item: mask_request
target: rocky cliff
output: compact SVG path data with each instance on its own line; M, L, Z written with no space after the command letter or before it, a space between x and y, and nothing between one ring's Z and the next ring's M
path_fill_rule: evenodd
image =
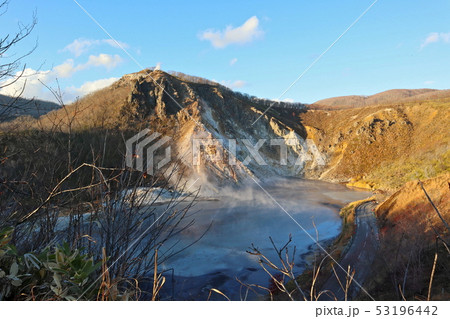
M438 175L450 169L449 150L450 98L432 91L428 91L402 94L418 96L425 94L428 98L422 101L387 103L384 95L383 100L386 104L335 110L308 109L299 104L277 103L268 111L264 111L273 103L235 92L217 83L194 77L174 76L161 71L144 70L137 73L126 75L109 87L93 93L68 107L65 113L61 110L52 112L40 119L40 125L68 124L70 116L77 117L73 125L80 130L92 128L117 128L132 134L146 128L170 137L174 153L173 162L183 168L187 175L200 177L205 181L217 183L223 181L240 182L248 178L263 178L275 176L294 176L350 183L355 186L395 189L407 181L417 177L426 178ZM201 155L192 154L192 143L196 143Z

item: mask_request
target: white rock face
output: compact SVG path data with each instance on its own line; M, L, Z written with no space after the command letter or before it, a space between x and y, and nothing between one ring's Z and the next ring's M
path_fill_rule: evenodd
M135 88L129 99L131 105L130 109L143 114L154 114L161 120L173 123L171 134L172 142L172 169L183 167L175 175L171 169L167 170L173 179L183 177L188 183L197 181L212 193L217 185L231 183L240 184L252 179L264 179L276 176L302 176L306 170L323 164L324 160L313 145L301 136L306 136L305 129L295 118L295 107L283 105L282 108L265 110L271 105L235 92L216 84L188 81L155 70L150 78L130 76L129 81L136 81Z

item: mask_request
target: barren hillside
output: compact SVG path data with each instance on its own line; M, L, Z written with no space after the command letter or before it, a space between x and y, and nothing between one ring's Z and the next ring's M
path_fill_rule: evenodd
M309 106L314 109L337 109L359 107L382 104L392 104L394 103L415 100L422 100L428 97L438 98L439 97L448 97L449 95L448 89L443 91L431 89L416 89L412 90L404 89L394 89L368 96L354 95L329 98L320 100Z
M415 102L408 102L390 105L368 107L329 111L321 110L311 110L300 115L300 120L307 130L309 138L313 139L327 158L327 166L316 175L310 175L314 178L343 182L351 181L354 186L395 189L411 179L433 177L450 170L450 133L448 129L450 122L450 98L445 98Z
M192 174L197 174L205 180L217 182L225 180L239 182L250 176L265 178L279 175L304 177L336 182L344 182L354 186L395 190L409 180L434 177L450 169L450 132L450 98L447 91L425 90L392 90L363 99L368 103L379 103L393 99L416 99L411 101L334 110L318 110L302 108L300 104L281 103L270 109L256 124L251 124L270 106L269 102L238 93L214 82L181 74L177 76L158 71L143 70L123 77L109 87L93 93L64 109L53 111L33 122L36 128L69 130L81 132L94 129L111 130L118 129L130 137L145 128L171 137L177 161ZM190 146L194 138L206 139L201 150L208 156L219 155L220 161L203 160L198 166L186 159L192 157ZM247 139L253 147L262 139L267 140L259 149L265 165L259 165L242 142ZM269 139L283 139L288 151L288 165L280 165L280 146L270 144ZM229 139L236 139L236 165L229 165L234 155L229 153ZM313 140L320 154L304 144L307 139ZM118 150L123 154L125 145L117 145ZM318 165L318 158L322 159L325 165ZM299 157L303 158L299 166L296 161Z
M19 97L17 98L4 95L0 94L0 122L5 121L9 121L15 118L26 115L34 117L38 117L47 113L53 110L60 108L59 104L53 102L36 99L28 99Z
M449 235L444 223L426 196L424 191L418 181L412 181L407 183L375 209L380 228L380 251L374 265L376 272L368 286L372 294L383 300L397 298L400 286L406 299L424 299L428 292L427 288L432 290L433 300L448 300L449 294L448 287L448 271L449 263L448 252L442 244L443 240L448 243ZM423 187L446 223L450 222L450 172L440 176L423 181ZM434 269L432 287L430 283L430 275L436 262Z
M56 127L67 132L70 126L73 132L96 129L117 129L127 132L126 136L134 135L144 128L169 136L174 154L173 163L185 169L192 178L199 177L205 182L220 183L224 181L242 182L249 177L263 178L277 175L302 176L305 170L314 167L314 163L295 164L302 151L300 146L306 133L303 127L298 121L298 115L305 110L297 105L288 103L279 103L259 120L255 125L251 125L271 103L266 101L250 97L233 91L221 85L193 77L171 75L161 71L144 71L126 75L109 87L93 93L63 109L52 112L35 121L34 126L50 129ZM287 139L299 141L294 145L287 145L288 165L280 164L280 145L270 145L271 138L283 141ZM261 166L254 160L245 162L247 157L252 158L246 143L254 147L261 138L265 140L264 144L258 149L264 162ZM201 139L201 163L193 163L192 145L194 139ZM124 154L124 145L115 146ZM236 140L236 145L230 145L229 139ZM228 150L232 147L236 149L235 155ZM208 157L215 157L214 161L205 160Z

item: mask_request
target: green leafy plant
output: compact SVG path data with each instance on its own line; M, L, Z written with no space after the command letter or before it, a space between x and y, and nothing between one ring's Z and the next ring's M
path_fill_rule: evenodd
M95 272L101 267L101 262L94 263L93 257L83 254L81 250L77 249L72 250L66 242L61 245L55 247L54 251L46 250L37 257L42 266L39 273L44 282L39 288L44 290L46 299L53 299L76 300L81 297L84 299L90 299L95 297L100 284L95 281Z
M0 300L12 298L16 298L31 300L76 300L81 298L85 300L96 299L101 282L97 278L102 262L94 262L94 258L83 253L81 249L72 249L66 242L53 248L47 248L38 254L30 253L19 255L14 246L10 244L14 228L7 228L0 231Z
M13 291L16 287L20 287L22 285L22 281L19 276L19 266L17 262L15 248L9 244L13 230L14 229L10 227L0 230L0 300L2 300L6 297L10 296Z

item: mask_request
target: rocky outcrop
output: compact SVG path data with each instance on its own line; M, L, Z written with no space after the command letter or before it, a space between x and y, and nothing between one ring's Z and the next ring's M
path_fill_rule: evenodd
M377 106L330 111L320 110L310 110L300 116L301 122L306 126L308 138L312 138L327 160L324 169L315 172L305 171L307 177L316 178L337 182L350 182L353 186L373 188L395 189L413 177L432 177L448 169L448 165L450 133L446 128L450 121L448 106L449 101L437 101L425 106L412 102L398 105L384 106Z
M224 182L240 183L249 178L266 178L274 176L303 176L307 169L316 169L318 152L309 146L305 139L306 135L306 128L299 123L292 110L280 112L274 110L264 113L266 106L251 98L234 92L220 85L190 82L170 75L161 71L153 71L146 75L141 72L137 74L124 76L119 82L131 89L121 109L124 126L131 130L144 121L152 131L157 131L172 138L172 148L176 157L174 164L182 166L184 172L192 178L199 177L206 183L217 184ZM197 146L198 154L193 154L192 146Z
M98 128L119 128L127 132L136 133L144 128L171 137L175 154L174 163L183 167L187 175L197 175L206 181L218 182L227 181L238 183L248 178L268 178L279 175L303 177L338 182L350 182L354 185L375 188L390 186L396 188L409 179L393 175L404 175L411 168L430 166L436 171L425 176L430 178L446 168L441 165L433 165L432 161L449 155L449 125L448 99L437 102L417 102L336 110L323 110L305 109L299 104L279 103L266 110L273 103L235 92L217 83L189 76L174 76L158 70L145 70L126 75L109 87L93 93L66 109L78 116L75 124L81 129ZM194 139L202 139L199 147L202 159L197 166L193 164L192 144ZM48 125L58 122L58 116L64 117L65 113L58 111L49 114ZM42 118L40 125L45 125L46 119ZM399 92L411 96L411 92Z

